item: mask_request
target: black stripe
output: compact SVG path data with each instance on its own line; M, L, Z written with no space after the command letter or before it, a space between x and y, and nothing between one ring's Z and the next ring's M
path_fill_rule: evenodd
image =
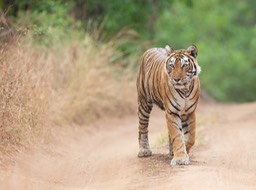
M184 95L181 90L177 89L175 89L176 91L183 100L185 98Z
M149 115L147 116L144 114L142 110L140 110L140 108L142 108L141 106L139 109L139 114L140 114L145 118L149 118ZM148 112L144 110L145 112L149 114Z
M195 95L196 96L198 92L197 90L191 99L190 97L190 100L194 99Z
M190 127L192 124L193 122L194 124L195 120L192 120L189 124Z
M180 106L177 101L177 98L172 94L174 93L172 93L170 88L168 88L169 93L170 93L174 100L177 104L178 105Z
M186 112L194 106L197 102L199 98L199 96L195 101L190 107L185 110L185 112Z
M170 99L166 91L166 88L164 87L165 96L167 97L170 102Z
M152 70L152 66L153 68L154 66L153 62L152 64L148 65L148 73L147 71L148 75L147 78L149 79L151 75L153 72L150 70ZM151 62L151 60L147 60L147 62Z
M143 134L148 134L148 130L147 132L143 132L139 131L139 137Z
M143 110L144 111L149 114L151 112L152 106L153 105L149 105L145 103L144 104L140 104L140 106ZM145 106L146 106L146 107L145 108Z
M182 143L180 147L175 150L178 151L182 148L183 148L183 145Z
M148 120L147 122L143 122L140 120L139 119L139 124L142 125L148 125Z
M192 85L191 83L192 87L190 91L186 96L189 97L191 94L194 88L194 83L194 81L191 82L193 82Z
M175 113L168 109L168 111L167 109L168 114L177 116L180 120L181 119L179 114Z
M156 99L158 98L154 95L156 94L155 91L155 87L154 82L155 78L155 74L153 74L152 81L152 93L153 91L152 97L155 103L156 102L158 101ZM155 68L153 72L155 73Z
M168 98L169 99L171 104L177 111L182 111L174 105L172 101Z
M180 128L178 124L179 123L174 122L176 121L171 121L172 125L173 124L177 126L175 127L179 129Z
M159 86L157 89L158 94L160 97L161 101L163 101L162 95L161 94L159 90ZM160 86L159 83L158 85ZM160 80L159 79L159 81L160 81Z
M196 100L190 107L185 110L186 112L194 106L197 102Z
M160 92L158 87L153 85L153 97L155 103L163 110L164 110L163 101L163 99ZM157 85L158 85L158 80L157 80L156 84L157 82ZM152 83L154 84L154 82Z
M166 91L167 90L163 90L165 91L165 94L168 100L171 104L177 111L181 111L178 107L174 105L174 104L169 97Z
M149 120L148 119L140 118L139 117L139 121L143 122L147 122L148 124Z
M156 103L159 108L164 111L165 109L165 108L162 102L161 103L160 101Z
M146 89L145 88L143 78L141 81L141 84L144 95L146 95Z
M177 135L172 139L174 140L171 140L172 145L176 139L177 138L181 135L179 134Z
M143 87L142 88L144 95L146 95L146 90L144 84L145 75L144 71L145 73L144 69L144 65L145 64L141 63L142 67L141 65L141 72L140 70L141 75L142 75L140 79L142 80L138 81L142 84L139 84ZM137 86L138 88L138 85Z
M158 68L157 66L158 66L157 64L153 64L151 69L153 69L152 74L153 72L152 76L153 74L152 79L152 93L153 91L152 97L153 101L158 105L161 105L161 101L159 100L157 95L160 94L159 92L158 94L155 92L158 92L157 88L158 89L156 85L155 87L155 83L157 84L158 84L158 77L157 79L156 76L157 75L156 72ZM158 106L162 108L164 106ZM155 78L156 78L156 82L155 82Z
M181 125L183 126L182 127L183 129L188 127L188 124L186 123Z

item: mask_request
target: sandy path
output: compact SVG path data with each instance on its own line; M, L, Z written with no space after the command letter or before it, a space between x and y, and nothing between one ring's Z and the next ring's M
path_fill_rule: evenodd
M21 153L15 160L15 164L6 169L0 170L0 190L26 189L62 189L66 190L75 189L142 189L236 189L256 189L256 140L256 103L253 104L231 105L210 105L201 104L198 111L197 141L191 152L191 165L173 168L169 165L170 161L167 148L164 142L166 131L163 113L156 110L153 111L150 123L150 142L154 155L148 158L137 159L138 146L137 141L137 119L135 115L121 120L109 121L99 125L95 128L61 128L53 132L54 136L46 143L27 152Z

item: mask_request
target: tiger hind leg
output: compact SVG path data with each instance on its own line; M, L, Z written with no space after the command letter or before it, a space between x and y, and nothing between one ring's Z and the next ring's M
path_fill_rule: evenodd
M148 138L148 126L150 113L152 109L153 105L151 103L147 103L141 104L143 103L139 102L138 110L139 126L139 150L138 157L147 157L152 155L152 152L149 145Z

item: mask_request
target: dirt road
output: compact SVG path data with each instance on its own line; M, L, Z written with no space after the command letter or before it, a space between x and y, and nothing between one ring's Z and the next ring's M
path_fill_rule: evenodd
M53 130L53 134L48 141L41 145L19 154L15 159L15 163L5 169L0 169L0 190L14 190L61 189L65 190L82 189L90 190L107 189L111 190L120 189L175 189L179 190L191 189L256 189L256 104L227 105L200 104L198 111L197 144L192 148L190 156L191 162L190 166L171 167L166 144L166 129L164 115L156 109L151 115L149 139L154 155L148 158L137 158L138 149L137 134L137 120L136 115L130 116L123 119L109 121L99 124L95 127L77 128L61 128Z

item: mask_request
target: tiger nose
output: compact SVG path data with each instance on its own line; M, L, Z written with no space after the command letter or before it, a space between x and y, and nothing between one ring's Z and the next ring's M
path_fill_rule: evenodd
M178 82L182 79L179 77L175 77L173 78L175 82Z

